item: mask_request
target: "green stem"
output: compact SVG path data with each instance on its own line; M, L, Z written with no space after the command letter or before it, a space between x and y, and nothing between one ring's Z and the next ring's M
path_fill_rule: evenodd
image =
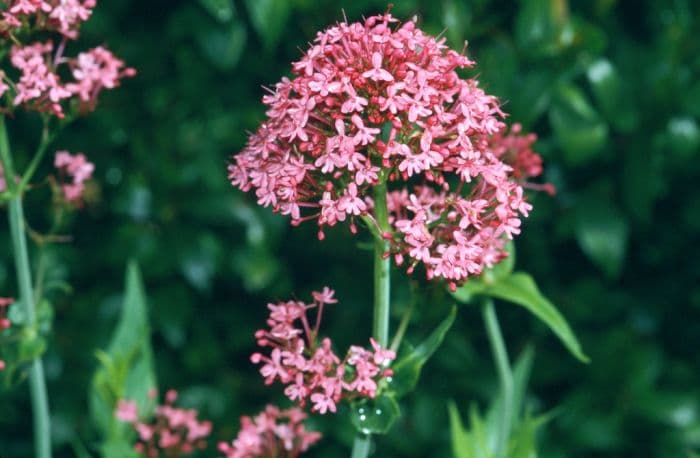
M503 338L495 310L493 300L489 298L484 300L483 304L482 313L497 370L501 387L503 401L499 424L498 435L496 446L496 456L505 457L507 452L507 446L509 438L512 421L513 385L513 376Z
M383 255L389 252L389 242L382 237L382 233L391 231L388 220L387 197L387 186L383 182L374 187L374 216L381 232L375 235L374 250L374 292L373 337L383 348L387 348L389 341L390 291L390 258ZM353 446L352 458L366 458L369 454L371 442L371 435L357 432Z
M403 338L407 329L413 312L414 306L414 300L412 299L403 315L396 332L392 340L390 348L392 351L397 352L401 344Z
M351 458L365 458L369 456L369 452L371 447L371 436L367 434L358 433L355 438L353 446Z
M9 203L9 219L18 286L20 302L24 308L30 330L35 333L37 329L37 321L26 237L22 200L22 196L15 180L15 175L4 118L0 115L0 155L6 178L6 185L11 196ZM42 361L39 357L31 363L29 378L34 428L35 453L37 458L51 458L51 448L50 422L47 392Z
M380 233L380 237L375 238L374 257L374 308L373 337L384 348L388 347L389 335L390 288L390 258L384 256L389 250L389 242L382 238ZM374 208L376 221L383 233L389 232L387 201L387 191L385 183L375 186L374 197Z
M44 121L40 143L30 163L22 177L18 187L18 193L22 194L28 185L37 168L44 156L49 144L51 143L52 137L49 133L48 120Z

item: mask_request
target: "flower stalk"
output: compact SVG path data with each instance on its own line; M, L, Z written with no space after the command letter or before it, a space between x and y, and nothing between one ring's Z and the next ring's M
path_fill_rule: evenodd
M383 238L383 234L391 230L389 225L387 203L387 190L385 182L381 182L374 189L374 206L375 218L380 230L379 237L375 236L374 251L374 291L373 336L380 346L386 348L389 343L390 290L390 269L389 242ZM371 447L371 435L358 432L354 441L352 453L352 458L367 458Z
M26 236L24 216L22 201L22 194L15 181L15 175L4 116L0 116L0 156L5 174L7 187L11 197L8 204L9 220L20 300L26 316L29 328L37 332L37 320ZM50 422L48 398L43 366L41 359L37 358L31 363L29 378L34 428L35 453L37 458L51 458L51 445Z
M384 348L388 347L389 332L390 290L390 271L389 242L381 236L375 238L374 257L374 308L373 337ZM375 217L382 234L390 231L388 219L386 183L381 183L374 188L374 197Z
M487 297L482 304L482 314L492 351L497 370L501 388L503 401L501 411L499 417L499 425L496 446L496 456L501 457L505 457L507 452L507 448L513 416L512 408L513 400L513 376L507 352L495 310L493 300Z

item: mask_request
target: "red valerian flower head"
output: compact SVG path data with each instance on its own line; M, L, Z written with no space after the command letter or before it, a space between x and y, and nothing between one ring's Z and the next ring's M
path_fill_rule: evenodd
M294 78L283 78L263 99L268 117L229 166L229 177L234 187L255 192L259 204L291 217L293 225L314 218L322 229L347 220L354 229L353 219L360 217L372 222L376 218L372 193L377 185L388 185L391 216L391 253L399 263L409 259L409 271L422 262L429 277L444 277L453 286L505 257L504 240L520 233L521 220L532 207L523 200L522 172L528 177L539 173L535 152L520 164L509 161L510 146L500 142L512 138L505 134L504 115L496 98L484 92L475 79L463 79L457 71L474 66L474 61L446 46L445 41L426 34L412 21L401 24L388 13L354 23L343 22L319 33L308 51L292 66ZM532 136L521 140L530 146Z
M300 409L296 408L282 410L272 405L267 405L264 411L252 418L247 416L240 417L241 428L235 440L230 443L222 442L218 444L218 449L227 458L262 458L267 457L296 458L322 437L320 433L306 430L302 421L308 416Z
M289 398L303 406L310 400L312 404L312 411L321 413L336 412L336 404L343 399L362 397L374 398L378 389L378 382L392 373L388 366L397 356L394 351L380 347L376 341L370 340L372 351L358 346L351 346L343 360L334 352L329 338L319 338L319 331L324 305L337 303L332 290L325 286L322 291L311 293L314 300L310 305L299 301L290 301L267 305L271 315L267 321L268 329L258 330L255 335L259 346L272 348L268 355L257 352L250 357L253 363L262 365L260 371L267 385L277 381L287 385L284 392ZM312 325L308 312L315 309L316 320Z

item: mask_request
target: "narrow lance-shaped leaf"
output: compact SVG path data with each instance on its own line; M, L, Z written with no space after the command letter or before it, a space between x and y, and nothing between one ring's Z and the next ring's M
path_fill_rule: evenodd
M102 452L104 456L118 456L127 444L128 428L114 417L116 404L119 399L128 399L137 403L141 414L151 409L153 402L148 395L149 391L157 386L154 370L146 301L138 266L133 262L128 265L125 291L120 319L114 334L106 351L97 353L102 366L94 374L90 396L90 409L93 422L105 439Z
M485 294L523 306L541 320L553 331L572 354L582 362L588 362L589 358L584 354L578 341L565 319L556 308L539 290L531 276L522 272L517 272L505 278L488 287Z
M515 431L519 425L520 419L524 410L524 405L525 395L531 372L534 358L534 352L533 347L528 345L520 354L513 367L513 387L512 404L513 414L511 418L511 430ZM486 416L486 420L489 432L496 432L497 428L499 411L501 412L503 400L502 390L498 390L498 395L491 404ZM492 439L490 436L490 443L495 444L496 435L494 433Z
M422 368L424 365L442 343L446 334L453 324L456 317L456 307L453 307L449 314L430 335L429 337L409 353L396 362L392 367L394 372L390 386L397 397L400 397L413 390L419 379Z

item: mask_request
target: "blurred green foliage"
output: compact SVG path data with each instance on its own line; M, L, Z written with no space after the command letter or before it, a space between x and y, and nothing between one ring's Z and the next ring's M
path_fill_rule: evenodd
M411 0L395 2L393 12L404 19L417 15L424 30L443 34L459 50L466 39L482 85L501 98L512 119L539 134L538 149L546 160L546 179L557 186L557 196L535 196L535 209L518 241L517 269L528 272L568 320L592 362L584 366L571 357L546 328L519 307L498 307L511 356L532 343L537 348L525 404L535 415L562 406L541 431L541 457L681 457L700 450L700 186L700 127L700 7L692 0L535 0L507 1ZM239 415L255 413L268 400L282 400L280 389L264 387L247 357L254 348L253 332L264 323L266 301L304 295L329 283L342 301L325 315L325 331L342 346L370 336L371 256L345 228L328 232L325 242L318 242L313 225L294 228L227 184L225 166L228 155L240 149L263 115L261 86L276 83L319 29L346 16L352 20L387 9L380 1L234 0L101 2L83 34L82 44L107 44L139 70L139 76L104 97L96 113L62 132L54 146L87 152L98 168L87 207L71 218L72 241L34 250L34 261L47 266L47 284L73 286L45 290L55 309L54 333L45 358L53 413L55 445L59 458L96 450L97 430L88 413L88 391L99 364L95 350L107 348L120 314L123 271L129 257L140 261L147 292L156 372L161 388L180 388L183 403L199 407L216 425L215 440L235 437ZM401 400L402 416L389 435L378 440L383 456L448 456L451 449L447 400L454 399L464 419L472 402L484 407L498 385L477 308L463 307L441 347L423 369L416 391ZM394 327L409 304L412 290L419 291L407 340L416 345L448 315L451 303L442 287L394 274ZM31 425L26 385L4 396L0 405L0 456L30 457ZM353 434L346 414L315 424L327 434L313 456L345 456ZM36 140L34 126L21 118L9 126L14 149L21 154ZM27 198L29 224L39 232L50 224L40 189ZM15 292L9 244L1 244L0 289L5 296ZM10 240L3 217L0 240Z

